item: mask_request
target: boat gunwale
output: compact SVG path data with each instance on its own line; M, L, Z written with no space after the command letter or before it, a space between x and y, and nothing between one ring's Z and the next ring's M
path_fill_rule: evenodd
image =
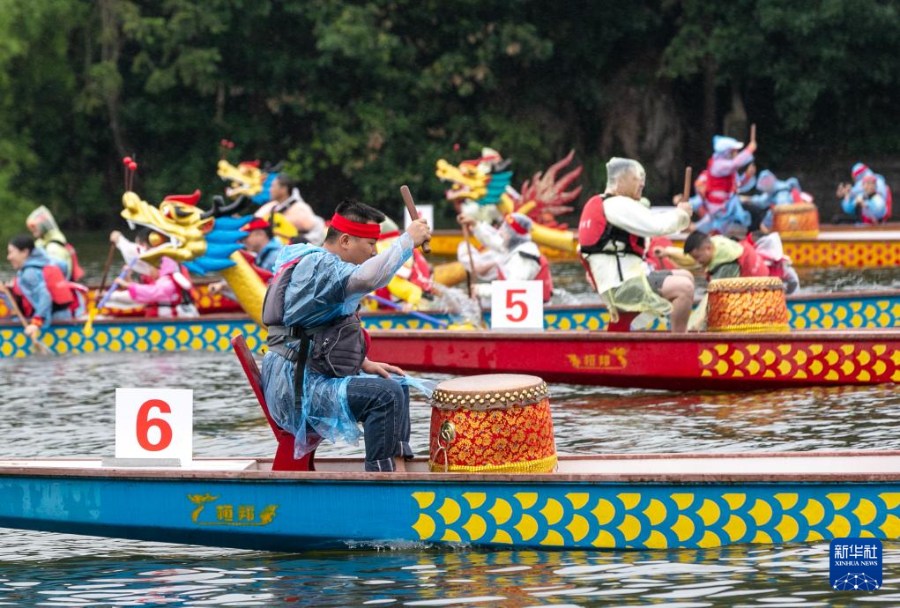
M16 477L57 477L70 479L174 481L322 482L383 483L427 482L433 484L451 485L461 483L484 484L547 483L556 484L601 484L638 483L646 485L663 485L752 483L756 485L791 483L865 483L900 482L900 466L897 471L855 472L738 472L632 473L598 472L504 473L451 473L420 471L406 472L326 471L273 471L264 467L271 466L272 458L196 458L202 462L248 462L256 464L256 468L246 468L241 470L191 469L152 467L116 467L78 468L51 465L57 462L100 462L98 457L29 459L18 458L0 459L0 479ZM607 464L619 461L680 459L687 460L713 460L825 458L845 458L900 457L900 450L860 450L830 451L800 452L746 452L724 453L719 452L634 454L560 455L559 460L564 463L581 462ZM362 459L345 457L316 459L320 466L335 465L354 465L362 468ZM30 466L19 464L30 460L45 466ZM417 464L426 464L425 459L416 459Z

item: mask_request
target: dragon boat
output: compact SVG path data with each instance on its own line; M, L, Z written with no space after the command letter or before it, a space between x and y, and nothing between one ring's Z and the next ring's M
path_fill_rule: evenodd
M197 459L180 467L104 465L102 459L0 459L0 527L258 550L289 551L330 548L346 549L429 546L558 549L698 549L741 543L821 542L843 537L900 539L900 452L862 452L827 453L601 455L590 457L561 456L553 474L431 473L423 460L410 462L406 473L364 473L359 459L317 459L315 472L272 471L272 459Z
M373 330L372 358L382 358L411 370L462 374L488 371L537 373L548 381L685 390L733 390L818 385L896 383L900 378L900 329L785 332L751 334L719 332L672 335L659 332L612 333L567 330L533 333L477 330L462 332L427 330ZM159 207L179 206L161 211L131 192L124 193L122 216L131 223L148 226L168 236L170 241L142 255L150 263L163 254L189 266L192 271L218 270L230 284L250 317L259 324L265 285L239 252L235 231L228 229L241 219L221 217L177 201L164 201ZM219 333L218 342L225 345L230 337ZM785 331L788 312L782 308Z
M294 437L273 422L260 387L258 366L240 337L233 345L277 442L275 458L194 459L166 463L133 459L0 459L0 527L260 550L293 551L334 548L426 547L430 546L599 550L608 549L700 549L740 543L820 542L848 536L890 540L900 539L900 451L557 456L550 423L534 435L552 451L552 466L544 472L454 471L435 463L435 442L453 441L452 433L432 434L429 460L408 461L406 473L363 473L361 459L293 457ZM539 408L550 408L544 383Z
M900 265L900 222L886 226L866 227L824 226L816 237L793 238L782 235L784 254L789 257L795 267L814 268L888 268ZM577 260L575 249L576 242L574 233L555 237L551 242L559 245L541 243L541 250L550 260L565 261ZM432 254L444 256L457 256L457 246L464 240L460 231L437 230L431 240ZM685 235L672 235L671 240L677 245L682 245Z
M215 313L216 308L209 307L197 318L150 318L135 316L95 319L90 335L85 334L83 322L58 322L42 334L41 341L52 352L59 354L201 350L225 352L230 348L228 341L237 331L246 335L254 348L261 348L265 343L265 331L243 312ZM863 329L888 329L900 326L900 289L891 291L789 296L787 301L791 328L796 330ZM609 322L608 310L598 304L547 306L544 312L544 326L546 330L600 331L607 329ZM365 312L361 315L365 328L387 330L440 329L438 322L450 323L453 319L442 313L427 313L431 320L394 312ZM0 358L23 357L31 353L31 346L20 325L14 319L0 320ZM4 301L0 297L0 318L10 316L3 311ZM662 321L656 321L650 329L663 330ZM211 298L221 298L220 294L210 294L208 302L216 302ZM486 326L490 324L490 314L485 315ZM232 310L241 308L235 303Z
M553 165L544 173L538 172L517 191L510 184L512 177L509 159L503 159L495 150L485 149L481 158L465 160L455 165L441 158L436 164L436 176L448 185L444 198L458 208L468 204L483 220L514 211L528 214L535 223L531 236L550 260L576 260L577 237L566 225L558 223L557 217L572 210L571 204L581 192L581 187L571 187L582 171L580 166L559 177L560 172L571 163L574 153L570 154ZM807 204L803 214L785 213L786 220L779 223L785 253L796 267L827 267L861 268L890 267L900 265L900 222L863 226L833 225L819 225L817 211L813 205ZM456 256L458 247L463 238L459 231L436 231L431 242L432 252L437 255ZM677 244L682 244L685 235L674 235L670 238ZM790 211L800 205L784 205Z

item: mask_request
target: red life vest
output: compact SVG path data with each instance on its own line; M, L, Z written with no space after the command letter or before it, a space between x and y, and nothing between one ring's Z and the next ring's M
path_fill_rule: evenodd
M602 253L615 255L622 252L604 250L610 242L622 243L624 247L624 253L630 253L643 257L645 249L643 243L643 237L630 233L607 222L603 208L604 200L603 195L595 195L587 201L581 215L578 232L578 239L582 254Z
M53 312L68 309L74 313L77 309L79 304L75 291L87 292L87 288L81 285L67 281L61 269L55 263L49 263L42 267L42 272L46 287L51 297ZM34 306L25 296L19 287L17 280L14 280L12 291L21 302L23 313L28 317L34 316Z
M746 240L740 242L744 252L739 256L737 261L740 268L740 277L760 277L771 276L772 273L762 257L756 251L752 244Z
M553 289L553 282L548 260L542 253L539 258L540 269L534 280L541 280L543 285L543 300L545 303L551 300Z
M735 172L725 176L717 176L713 174L711 169L715 158L710 158L707 165L707 190L705 199L715 205L722 205L734 195L737 185Z
M71 280L74 281L79 281L85 275L84 271L79 262L77 253L73 245L67 242L63 242L59 240L50 241L56 243L63 247L68 251L70 258Z

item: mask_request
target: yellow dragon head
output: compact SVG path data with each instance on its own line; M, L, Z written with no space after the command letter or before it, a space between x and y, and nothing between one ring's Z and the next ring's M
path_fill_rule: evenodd
M226 195L230 198L235 198L239 196L255 197L263 192L266 174L260 170L258 162L242 162L235 166L223 159L217 163L217 175L222 179L231 183L226 189Z

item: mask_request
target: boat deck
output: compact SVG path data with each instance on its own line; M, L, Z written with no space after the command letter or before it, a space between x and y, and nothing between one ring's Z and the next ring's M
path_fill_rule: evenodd
M430 472L425 458L408 463L407 473L390 474L398 480L498 482L540 478L544 481L673 483L700 482L712 483L740 481L744 482L829 481L862 482L880 480L900 480L900 451L848 451L844 452L820 452L661 454L608 455L586 456L560 455L558 471L548 474L454 473L449 474ZM271 472L271 459L196 459L181 466L162 466L150 464L146 466L121 466L101 459L74 458L70 459L0 459L0 476L125 477L172 479L183 478L224 478L239 479L284 478L358 481L387 479L386 475L362 472L362 460L349 458L317 458L315 472Z

